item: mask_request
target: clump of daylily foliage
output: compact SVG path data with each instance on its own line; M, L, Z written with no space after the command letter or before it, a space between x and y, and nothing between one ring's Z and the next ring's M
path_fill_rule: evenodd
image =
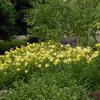
M16 50L10 50L10 52L6 52L5 55L1 55L0 58L0 71L6 72L5 71L8 69L13 70L11 69L16 69L14 70L18 72L21 71L25 71L23 72L28 73L28 70L30 66L34 68L35 67L41 68L45 68L53 66L56 66L60 64L68 64L72 62L76 62L76 63L83 59L88 63L91 63L93 59L99 55L100 53L100 43L96 44L95 46L97 49L95 51L90 47L83 48L79 46L78 46L75 48L73 48L69 45L63 45L50 41L46 43L41 42L43 43L36 44L38 43L28 44L27 46L23 47L23 46L20 48L16 48Z

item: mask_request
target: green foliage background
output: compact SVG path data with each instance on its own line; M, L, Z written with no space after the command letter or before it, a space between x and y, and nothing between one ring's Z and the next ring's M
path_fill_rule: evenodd
M11 0L0 0L0 19L1 17L0 22L0 33L3 33L5 37L3 38L9 38L14 32L15 26L16 12L14 8L14 7L10 1Z
M99 22L100 24L100 4L99 0L1 0L0 3L0 14L4 16L5 18L4 24L3 22L2 24L0 20L0 30L3 30L4 34L6 34L8 38L13 34L18 33L19 33L20 28L20 24L19 26L17 25L16 27L16 22L14 21L18 18L20 18L20 20L27 23L27 30L28 34L30 34L34 37L39 37L41 41L42 40L50 40L48 39L58 40L63 38L63 33L65 33L69 36L76 36L74 35L80 36L80 43L83 45L89 44L93 44L95 40L94 35L95 31L100 29L100 28L98 25ZM16 4L19 4L22 3L23 8L16 12Z

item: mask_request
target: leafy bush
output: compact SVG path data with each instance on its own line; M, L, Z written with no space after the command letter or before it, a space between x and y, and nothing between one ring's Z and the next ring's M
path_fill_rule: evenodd
M25 39L12 39L11 43L12 47L18 47L25 46L27 44L27 40Z
M49 0L46 2L47 3L42 5L37 3L33 3L33 8L29 9L28 13L25 18L29 26L32 26L27 31L35 36L37 36L43 38L47 40L49 39L58 40L62 37L64 32L68 34L69 32L69 36L78 35L85 38L87 42L87 44L92 43L90 42L91 40L94 44L94 34L93 36L94 28L94 22L97 20L99 20L99 15L98 13L99 9L99 4L98 0L87 0L85 3L85 0L82 1L78 0L70 1L72 0L61 1L55 0ZM92 36L92 39L89 37Z
M10 49L11 47L11 45L9 41L0 41L0 49L5 51Z
M11 39L13 40L9 41L0 40L0 50L3 52L10 51L10 49L17 47L25 46L27 44L27 40L23 39ZM2 53L1 52L1 54L2 54Z
M28 24L29 25L31 26L31 29L28 30L29 33L31 33L36 37L38 36L39 38L49 40L47 39L51 39L49 38L53 39L51 38L56 39L58 37L58 33L60 30L60 28L58 26L60 17L60 13L59 9L61 5L60 4L59 2L55 1L54 2L52 1L48 3L45 4L47 5L36 4L35 6L33 2L33 8L31 9L29 9L28 14L26 21Z

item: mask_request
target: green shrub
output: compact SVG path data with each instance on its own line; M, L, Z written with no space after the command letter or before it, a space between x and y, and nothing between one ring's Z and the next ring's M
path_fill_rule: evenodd
M82 1L78 0L71 1L69 0L64 1L52 0L48 0L46 4L42 5L41 4L37 4L33 3L33 8L29 9L28 13L25 18L29 26L32 26L27 31L35 36L37 36L43 38L47 40L50 39L57 40L62 37L64 32L69 33L69 36L78 35L81 37L87 38L87 40L86 44L91 44L91 41L90 36L92 36L93 37L92 41L94 42L95 39L94 39L93 31L94 33L94 21L99 20L99 15L98 13L99 9L99 4L98 0L87 0L85 3L85 0ZM81 42L82 43L83 39Z
M21 47L23 45L24 47L27 43L27 40L23 39L13 39L11 42L12 47Z
M28 29L28 32L32 34L34 35L32 36L38 37L45 40L52 39L52 38L56 40L61 34L60 35L61 29L59 27L60 22L59 24L59 22L62 16L60 16L61 12L60 11L61 9L60 8L62 3L60 2L54 1L54 2L52 1L48 3L44 4L46 5L36 4L35 6L33 2L33 8L31 9L29 9L28 14L26 20L27 23L29 23L27 24L31 26L31 29Z
M0 49L4 51L10 50L12 48L24 46L27 44L27 40L23 39L22 40L18 39L13 39L10 41L6 41L0 40Z
M0 41L0 49L5 51L10 49L11 47L11 45L9 41Z

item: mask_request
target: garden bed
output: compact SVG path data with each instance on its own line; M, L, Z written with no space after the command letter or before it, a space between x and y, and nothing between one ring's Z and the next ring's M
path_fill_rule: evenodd
M30 44L24 47L18 48L15 49L5 53L5 55L1 55L0 58L0 86L1 92L0 92L2 100L29 100L27 99L34 100L32 99L39 100L45 100L43 99L50 100L66 100L66 98L69 100L77 98L77 100L79 99L92 100L88 98L95 97L94 95L89 95L94 91L99 91L100 87L100 76L99 72L100 72L99 68L100 62L100 44L96 44L95 47L95 51L94 48L88 47L85 48L77 46L76 48L73 48L69 45L64 46L54 42L50 41L46 43L43 42Z

